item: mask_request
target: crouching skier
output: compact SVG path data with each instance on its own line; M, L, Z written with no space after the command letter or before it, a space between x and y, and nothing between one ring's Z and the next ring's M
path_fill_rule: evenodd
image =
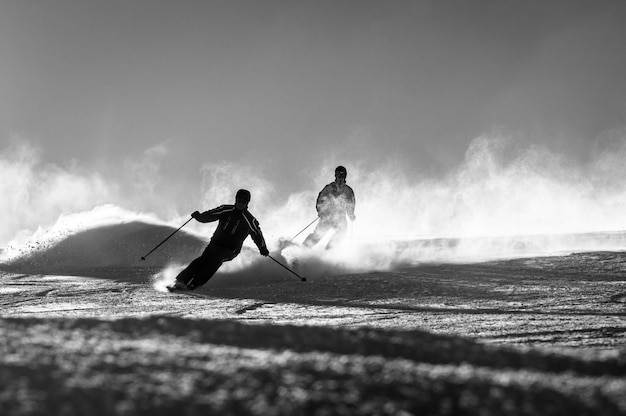
M179 273L174 284L168 287L169 291L182 290L192 290L206 283L217 271L224 262L232 260L240 253L244 241L249 234L258 248L261 255L268 256L269 253L257 219L247 210L251 197L249 190L241 189L236 192L235 205L223 205L202 213L196 211L190 215L198 221L203 223L219 221L218 225L208 245L201 256L192 261L184 270Z

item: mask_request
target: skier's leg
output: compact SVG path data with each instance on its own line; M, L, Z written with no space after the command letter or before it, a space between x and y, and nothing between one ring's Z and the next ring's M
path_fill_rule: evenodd
M203 256L206 260L202 265L201 269L195 274L192 280L188 283L188 287L192 290L206 283L217 271L222 264L226 261L232 260L233 256L233 251L230 249L213 245L209 245L203 254Z
M205 262L206 262L206 258L202 255L194 260L183 270L178 274L175 280L184 284L187 285L194 277L203 267Z
M347 232L347 223L345 219L340 219L335 222L334 226L335 232L327 244L326 249L331 249L336 247L342 243L345 239Z
M318 223L316 227L312 233L307 236L303 243L303 247L312 247L316 245L324 236L329 229L328 225L325 219L321 219Z

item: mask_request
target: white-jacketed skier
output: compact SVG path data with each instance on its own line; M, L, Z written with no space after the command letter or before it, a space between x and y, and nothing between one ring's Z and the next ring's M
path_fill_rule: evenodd
M334 230L334 234L329 241L326 248L331 248L339 243L344 239L347 232L347 226L346 215L353 223L355 220L355 198L353 189L346 183L347 171L344 166L338 166L335 170L335 180L324 187L319 194L316 201L316 209L319 217L319 221L314 231L304 240L303 245L307 247L311 247L317 244L325 235L329 231Z

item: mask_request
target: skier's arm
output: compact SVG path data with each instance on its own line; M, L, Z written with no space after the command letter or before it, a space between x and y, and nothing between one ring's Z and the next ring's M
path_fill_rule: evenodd
M250 234L254 242L257 246L261 255L266 256L269 254L269 250L267 248L266 243L259 224L257 220L253 218L251 226Z
M355 221L356 217L355 216L355 202L356 204L354 193L352 189L348 188L349 191L347 197L348 195L348 201L346 209L347 214L351 221Z
M330 193L330 189L328 185L322 189L318 195L316 202L316 209L318 213L318 216L322 217L327 214L328 206L328 196Z
M224 205L221 206L201 213L199 211L195 211L192 215L193 218L200 222L205 223L214 221L219 220L221 214L231 209L231 208Z

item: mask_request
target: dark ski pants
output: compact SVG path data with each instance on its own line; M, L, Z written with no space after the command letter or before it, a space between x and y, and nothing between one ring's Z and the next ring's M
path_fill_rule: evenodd
M335 232L327 244L326 248L329 249L343 241L347 232L347 222L344 215L343 217L337 217L321 218L314 231L306 237L303 243L304 247L314 247L329 231L334 230Z
M224 262L232 260L236 255L232 249L213 244L209 244L205 249L201 256L192 261L185 269L178 274L176 280L184 283L192 290L206 283L216 272Z

